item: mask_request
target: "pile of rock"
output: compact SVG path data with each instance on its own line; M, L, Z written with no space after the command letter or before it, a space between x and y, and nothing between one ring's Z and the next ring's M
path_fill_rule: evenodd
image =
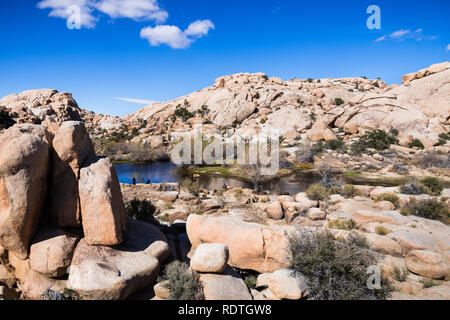
M39 299L44 291L51 289L59 291L65 288L73 289L84 299L123 299L138 290L153 283L160 263L168 257L170 250L165 237L157 228L148 223L127 219L126 212L116 172L109 159L96 157L92 143L82 122L66 121L52 134L44 126L29 124L14 125L0 136L0 225L0 282L5 283L2 278L17 279L22 298Z

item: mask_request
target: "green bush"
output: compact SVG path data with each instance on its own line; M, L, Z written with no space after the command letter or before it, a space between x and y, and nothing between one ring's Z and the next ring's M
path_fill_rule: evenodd
M192 195L197 196L198 196L202 189L202 188L199 182L190 178L186 178L182 180L182 186L192 194Z
M340 194L338 195L342 194L342 188L339 186L331 186L331 187L327 189L329 195Z
M353 154L360 154L365 152L367 148L371 148L375 149L379 151L385 150L389 148L391 144L398 144L398 140L393 134L389 134L382 130L378 129L373 131L366 132L358 141L354 142L351 146L351 150Z
M444 186L442 182L438 179L433 177L429 177L425 178L420 181L423 185L429 189L429 194L435 196L439 196L442 192L444 188Z
M162 277L157 281L160 282L168 280L170 292L171 292L170 297L171 300L202 300L202 287L197 276L189 267L186 263L178 261L174 261L166 266Z
M181 105L177 105L176 108L176 109L172 117L172 120L174 121L177 119L175 118L180 118L185 122L189 119L195 117L195 114L188 111L187 106L189 106L189 104L186 104L186 101L185 104L186 107L182 107Z
M345 197L346 198L351 198L362 195L362 193L359 189L354 186L350 184L347 184L343 186L341 195Z
M327 189L319 184L314 184L307 188L305 192L308 198L312 200L317 200L322 201L328 198L329 196Z
M439 133L439 138L445 140L450 140L450 133L441 133L440 135Z
M309 298L316 300L347 300L370 299L384 299L388 297L393 286L383 274L381 280L381 289L369 289L367 285L368 278L370 275L367 271L369 267L376 264L376 260L372 252L367 249L367 244L358 237L353 235L346 239L334 239L330 232L318 233L305 233L299 236L290 237L290 248L293 258L293 269L302 273L308 279L309 291Z
M339 219L332 220L328 222L328 228L333 229L345 230L349 231L357 228L357 226L356 222L352 219L339 218Z
M445 223L450 223L450 216L449 209L446 204L442 202L435 199L430 199L422 200L418 201L414 199L410 199L412 200L401 209L401 215L413 215L429 219L441 221Z
M415 139L411 141L408 145L409 148L412 148L417 147L419 149L424 149L424 146L422 142L418 139Z
M336 140L331 140L325 143L325 148L331 150L337 151L338 150L344 150L345 148L345 142L342 141L342 140L334 139Z
M253 289L256 288L257 277L255 276L249 276L244 279L244 282L249 289Z
M385 193L381 195L377 198L377 201L388 201L392 203L395 207L398 207L400 198L395 194L391 193Z
M138 220L149 222L153 224L157 225L159 224L158 220L154 216L156 211L156 207L149 201L145 199L141 200L134 198L126 203L125 206L127 215L132 218Z
M339 98L335 98L335 103L338 107L339 106L345 103L343 99Z

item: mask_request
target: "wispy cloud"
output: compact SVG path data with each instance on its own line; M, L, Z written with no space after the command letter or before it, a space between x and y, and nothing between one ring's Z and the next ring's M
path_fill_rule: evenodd
M164 43L174 49L183 49L188 48L194 40L208 34L209 30L215 28L214 24L209 20L197 20L189 25L187 29L183 31L178 26L166 25L160 25L153 27L147 27L142 29L140 35L142 39L147 39L152 46L158 46Z
M155 101L141 99L129 98L117 97L116 100L120 100L122 101L134 103L139 104L149 105L155 102Z
M450 44L448 44L446 48L447 53L449 50L450 52Z
M281 6L279 6L270 12L273 14L274 14L280 11L281 10Z
M407 35L411 34L411 31L409 30L402 30L404 29L393 32L388 36L391 38L396 39L400 39Z
M72 5L79 6L81 13L81 26L88 28L94 28L102 15L106 15L112 19L125 18L137 21L152 21L157 25L153 27L149 26L142 29L140 34L142 38L147 39L152 46L158 46L161 44L166 44L175 49L183 49L188 47L197 39L207 35L210 30L215 28L214 24L209 20L198 20L190 24L186 30L182 31L178 26L168 25L160 25L168 20L169 14L160 5L158 0L42 0L37 3L37 7L41 9L50 9L49 16L68 19L71 14L68 10Z
M409 29L402 29L398 30L386 35L384 35L376 39L375 42L379 42L387 40L394 40L401 41L409 39L412 39L416 41L430 40L434 40L438 39L438 36L430 36L424 35L423 29L421 28L416 29L418 30L413 31Z

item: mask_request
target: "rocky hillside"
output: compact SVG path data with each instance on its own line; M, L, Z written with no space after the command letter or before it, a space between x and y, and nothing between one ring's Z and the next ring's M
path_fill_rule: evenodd
M16 122L42 123L53 132L62 121L84 119L92 138L118 142L129 141L154 148L168 146L171 139L171 133L190 130L193 122L199 120L204 122L204 131L230 129L241 135L252 135L267 127L278 130L288 141L306 141L332 140L338 137L346 141L377 128L387 130L396 129L399 133L400 144L405 146L414 139L419 139L427 149L439 143L439 135L449 131L450 119L450 62L444 62L405 76L402 85L388 86L380 80L371 80L364 78L293 79L285 82L278 78L268 78L264 73L230 75L217 79L215 85L167 102L155 103L123 118L100 115L79 108L70 93L59 93L55 90L32 90L4 97L0 101L0 130Z

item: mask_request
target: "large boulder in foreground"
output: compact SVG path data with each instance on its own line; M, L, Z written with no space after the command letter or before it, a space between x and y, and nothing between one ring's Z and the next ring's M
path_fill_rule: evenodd
M22 259L27 259L30 241L38 229L47 193L47 177L49 165L49 149L51 145L51 137L44 127L36 125L23 124L10 127L0 138L0 245Z
M285 232L281 230L267 227L256 224L244 222L228 217L210 217L195 215L190 215L187 221L187 232L192 245L193 249L197 248L201 243L221 243L227 246L229 250L229 265L237 268L254 270L261 273L272 272L276 270L290 267L291 263L291 256L289 250L289 245L287 236Z
M128 219L127 230L124 242L120 245L115 247L99 246L92 246L87 243L86 239L82 239L78 244L75 250L70 269L68 282L70 287L78 293L83 299L96 300L112 300L125 299L131 294L153 284L157 276L160 264L169 254L169 248L166 237L159 229L149 223Z
M308 295L309 294L309 290L306 278L300 273L290 269L283 269L273 272L268 278L268 287L278 298L283 299L298 300Z
M39 231L34 239L30 249L30 266L33 270L49 277L59 277L66 274L67 269L70 265L75 247L79 239L78 235L71 234L55 227L47 226Z
M220 273L224 271L227 265L228 257L229 256L228 249L225 245L221 244L200 244L197 248L190 262L191 269L200 272L216 273Z
M86 242L91 245L116 245L121 243L123 239L123 232L125 228L126 216L125 208L116 172L111 162L108 158L93 158L80 170L79 190L83 227Z
M63 227L77 227L81 226L81 215L79 194L78 187L78 181L81 167L86 160L95 156L94 148L83 122L73 121L67 121L62 124L56 133L53 142L53 163L52 180L51 203L50 207L52 220L56 226Z

